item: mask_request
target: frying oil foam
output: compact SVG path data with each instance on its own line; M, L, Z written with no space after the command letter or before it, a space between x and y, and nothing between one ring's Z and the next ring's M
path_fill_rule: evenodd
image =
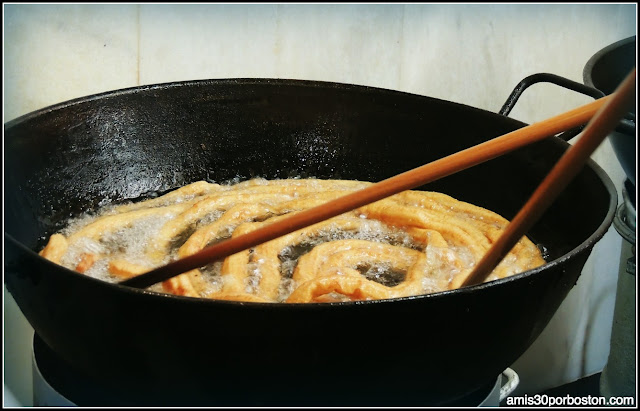
M281 280L279 285L277 302L285 301L298 285L291 277L300 258L322 243L341 240L361 240L377 244L383 243L419 251L425 254L427 275L421 280L424 294L444 290L455 276L473 269L476 263L474 255L469 248L461 246L440 247L415 241L411 235L399 228L391 227L380 221L368 219L365 215L360 215L357 229L346 230L334 225L316 235L302 239L298 243L285 246L279 254ZM193 232L223 217L226 210L215 210L194 223L185 231L176 234L172 241L170 250L162 262L154 261L149 257L149 250L163 226L178 214L166 213L132 221L125 226L111 232L105 233L99 238L82 238L70 245L61 262L66 268L75 269L86 254L105 256L90 267L85 274L104 281L117 282L123 279L108 272L109 261L120 259L150 268L167 263L177 257L177 251ZM128 210L150 206L168 205L197 200L204 196L190 195L178 196L174 195L165 201L160 197L152 199L150 203L134 202L123 206L108 204L95 215L86 214L70 220L62 233L68 237L103 216L116 214L128 206ZM357 270L367 279L392 287L402 282L406 273L395 271L391 265L383 261L363 263L351 268ZM218 261L201 268L199 282L205 285L199 291L204 298L222 291L224 279L221 275L222 262ZM240 184L244 193L259 192L274 181L262 179L242 182L237 178L215 188L222 193L228 193ZM244 281L245 291L249 293L257 293L262 279L261 260L255 261L251 256L247 269L247 275ZM320 182L307 182L303 179L291 179L287 182L295 187L289 193L291 199L298 196L295 186L311 185L311 190L323 191L328 188ZM510 255L501 264L509 274L523 271L515 257ZM236 225L220 228L217 238L210 241L210 245L230 237ZM353 189L365 187L369 182L359 186L353 182L336 182L331 189ZM428 208L435 210L444 208L439 203L429 203ZM163 292L162 285L156 284L150 289ZM468 214L469 218L481 220L485 217ZM425 209L427 205L416 202L415 207ZM269 203L266 199L263 204L275 205L280 200ZM368 260L363 252L363 261Z

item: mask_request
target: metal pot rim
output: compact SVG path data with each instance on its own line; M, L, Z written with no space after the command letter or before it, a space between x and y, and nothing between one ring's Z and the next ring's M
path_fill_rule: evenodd
M636 42L636 35L615 42L603 48L597 52L588 60L583 69L583 77L585 85L599 90L597 86L594 84L593 77L593 72L595 67L602 58L612 52L628 45ZM635 136L635 130L636 126L634 121L625 118L620 121L617 131L631 136Z

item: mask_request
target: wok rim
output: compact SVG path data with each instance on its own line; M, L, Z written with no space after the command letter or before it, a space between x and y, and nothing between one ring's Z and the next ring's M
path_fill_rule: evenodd
M605 171L593 159L588 159L584 166L591 168L610 194L608 211L600 225L588 238L568 252L538 267L511 276L472 286L426 294L386 299L366 300L323 303L283 303L219 300L200 297L191 297L165 293L131 287L86 276L46 259L30 248L18 241L10 234L4 231L5 239L10 241L28 255L46 264L51 264L52 269L60 269L68 275L77 275L85 277L85 281L92 281L99 285L113 288L116 291L153 298L166 298L196 304L204 304L240 306L267 307L271 309L288 309L304 307L315 308L320 307L367 306L374 304L382 304L403 301L419 301L425 299L440 299L452 294L467 294L496 287L516 281L522 281L545 270L550 269L574 258L585 250L590 250L608 231L613 221L617 205L617 191L612 181ZM319 87L382 93L413 98L427 99L507 118L515 124L527 125L526 123L482 109L464 104L409 92L378 87L346 83L314 80L295 79L253 78L237 78L205 79L176 81L129 87L102 92L80 97L47 106L20 116L3 124L5 131L36 117L72 106L96 100L143 92L149 90L231 84L245 85L261 85L270 84L278 86L298 86L315 88ZM569 143L555 136L548 139L554 139L568 147ZM618 42L621 43L636 38L634 37Z
M221 78L186 80L165 82L121 88L92 94L71 99L43 107L17 117L4 123L5 130L9 129L38 116L73 106L97 100L139 93L151 90L162 89L234 84L243 86L255 85L295 86L297 87L335 89L382 93L413 98L426 99L460 107L484 113L490 113L501 117L500 114L461 103L420 94L386 88L348 83L316 80L274 78L267 77L262 78L241 77L237 78ZM528 124L503 115L513 122L523 126Z

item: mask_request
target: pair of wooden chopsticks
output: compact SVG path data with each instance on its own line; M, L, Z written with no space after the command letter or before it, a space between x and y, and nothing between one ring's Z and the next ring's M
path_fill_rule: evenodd
M636 72L635 67L613 94L546 120L522 128L374 184L366 188L328 202L323 205L295 213L288 217L241 236L235 237L206 248L195 254L175 261L119 283L136 288L145 288L180 274L203 266L212 262L306 227L406 190L412 189L505 154L516 149L589 122L577 143L570 147L543 181L530 199L506 228L502 236L497 240L463 283L454 286L469 286L483 282L494 268L544 212L557 196L577 174L591 154L615 127L635 98L635 80Z

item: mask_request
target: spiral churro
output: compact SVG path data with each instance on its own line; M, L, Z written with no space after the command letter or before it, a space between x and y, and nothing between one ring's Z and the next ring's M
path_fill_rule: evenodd
M440 193L421 191L406 191L227 257L222 260L179 275L150 288L156 291L192 297L268 303L308 303L397 298L448 290L465 278L509 222L496 213ZM51 236L41 256L75 271L107 281L115 282L141 274L176 259L191 255L214 243L251 231L296 212L320 205L328 201L366 187L373 183L345 180L290 179L276 180L253 179L239 183L225 185L199 181L153 199L115 206L100 211L93 217L74 220L66 229ZM486 281L502 278L540 266L545 262L538 247L525 236L495 269Z

